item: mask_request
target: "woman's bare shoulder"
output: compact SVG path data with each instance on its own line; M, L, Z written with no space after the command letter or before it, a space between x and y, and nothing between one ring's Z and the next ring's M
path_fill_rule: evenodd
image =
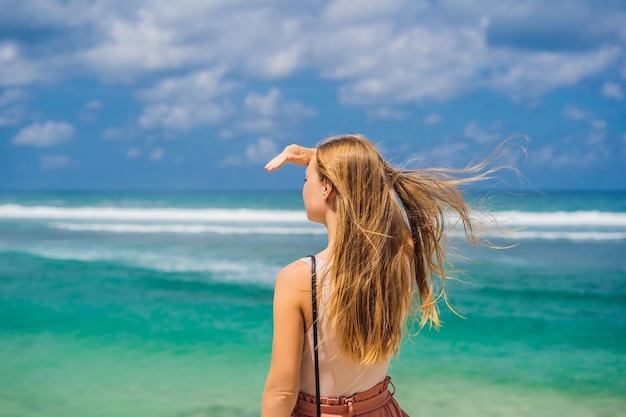
M302 259L299 259L285 266L278 274L276 282L276 288L282 287L286 289L290 288L299 291L306 291L311 289L311 265Z

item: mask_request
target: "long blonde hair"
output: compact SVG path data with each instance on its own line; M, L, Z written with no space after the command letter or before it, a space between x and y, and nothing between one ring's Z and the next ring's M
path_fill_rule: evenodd
M411 309L415 282L421 326L428 322L439 327L438 299L445 298L445 284L449 262L446 254L445 211L451 210L457 213L465 229L467 239L476 244L480 241L474 230L468 207L457 186L461 183L485 179L489 172L462 179L448 175L452 170L404 170L392 168L365 137L358 135L345 135L326 139L317 147L316 158L320 178L330 182L336 191L335 206L339 220L330 257L331 293L328 302L329 327L339 335L341 352L360 364L373 364L398 352L406 319Z

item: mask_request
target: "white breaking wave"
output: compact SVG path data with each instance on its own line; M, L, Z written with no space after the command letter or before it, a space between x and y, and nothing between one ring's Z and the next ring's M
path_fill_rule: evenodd
M302 223L307 222L305 211L287 210L222 209L209 208L205 209L152 208L87 207L74 207L24 206L12 204L0 205L0 218L15 219L56 219L89 220L125 220L148 221L180 221L184 222L191 221L222 222L263 222Z
M133 221L141 221L152 222L158 221L181 222L206 222L221 223L225 222L244 223L308 223L306 213L302 210L218 209L214 208L196 209L162 208L83 207L24 206L13 204L0 205L0 219L82 220ZM565 211L543 212L521 211L503 211L491 213L501 225L520 227L545 226L607 226L626 227L626 213L591 210L589 211ZM477 212L477 218L481 218L481 214ZM452 216L450 220L455 221Z
M547 212L538 212L506 211L493 213L497 221L501 224L513 226L613 226L626 227L626 213L612 212L604 212L593 210L591 211L577 211L569 212L565 211Z
M24 206L13 204L0 205L0 220L16 219L45 221L47 227L73 232L156 234L174 233L179 234L264 235L324 235L325 228L307 221L305 210L237 209L214 209L149 208ZM509 232L502 233L494 227L493 220L479 212L474 213L476 219L485 225L484 234L490 237L514 240L528 240L533 239L583 241L613 241L626 240L626 213L591 210L568 212L564 211L544 212L520 211L503 211L491 213L500 227ZM458 232L457 217L449 216L448 220L453 236Z
M281 235L312 234L325 234L326 230L322 228L304 227L248 227L228 226L206 225L167 225L159 224L155 225L137 224L91 224L69 223L51 223L50 227L63 230L74 231L89 231L119 233L168 233L191 234L207 233L224 234L274 234Z
M155 225L133 224L87 224L65 223L53 223L49 226L60 230L77 231L89 231L111 233L139 233L143 234L156 233L195 234L209 233L231 235L260 234L287 235L322 235L327 232L323 227L315 228L246 227L228 226L192 225ZM484 235L490 238L497 238L513 240L561 240L584 241L619 240L626 240L626 232L570 231L529 231L523 230L510 232L486 231ZM463 235L453 231L452 236L459 237Z
M514 240L559 240L582 241L595 241L618 240L626 240L626 232L597 232L593 231L577 232L553 231L518 231L516 232L503 234L487 233L487 237L492 238L500 238Z

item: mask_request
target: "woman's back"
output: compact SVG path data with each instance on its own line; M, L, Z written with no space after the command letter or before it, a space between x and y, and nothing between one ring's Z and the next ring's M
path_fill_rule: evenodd
M362 392L381 382L386 377L391 355L386 359L375 364L367 365L356 364L351 358L341 354L339 335L328 330L328 317L326 305L331 291L331 285L325 261L318 257L316 261L316 269L321 282L321 293L318 299L318 347L320 378L320 391L322 396L329 397L349 396L355 393ZM308 328L303 345L300 373L300 392L315 395L313 354L313 341L312 328ZM310 264L309 257L302 260Z

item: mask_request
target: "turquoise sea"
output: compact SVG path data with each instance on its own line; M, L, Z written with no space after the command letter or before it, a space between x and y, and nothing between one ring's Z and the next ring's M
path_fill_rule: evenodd
M270 354L272 285L282 265L325 247L324 229L306 221L299 192L271 193L5 193L0 194L0 416L23 417L56 416L117 417L258 416ZM466 273L462 281L449 282L449 298L463 318L443 309L444 324L439 331L426 329L404 343L390 370L399 403L411 416L626 416L626 193L557 193L553 194L492 194L486 203L505 228L518 229L504 235L490 229L486 233L494 243L516 246L499 251L468 247L452 237L463 259L459 265Z

